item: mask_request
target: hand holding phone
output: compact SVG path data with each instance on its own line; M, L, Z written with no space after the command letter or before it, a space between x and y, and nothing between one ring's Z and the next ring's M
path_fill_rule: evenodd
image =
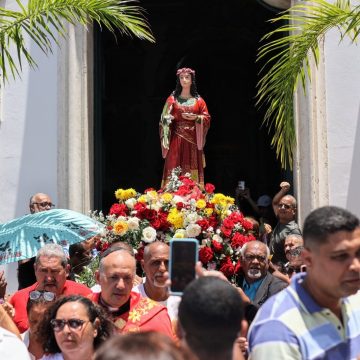
M171 281L170 293L176 295L182 295L183 291L188 284L195 278L195 266L198 260L198 241L195 239L172 239L170 242L170 252L169 273Z

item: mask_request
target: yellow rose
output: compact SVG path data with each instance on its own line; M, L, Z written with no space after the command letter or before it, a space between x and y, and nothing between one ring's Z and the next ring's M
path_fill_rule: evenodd
M196 206L196 207L200 209L204 209L206 206L206 201L203 199L199 199L198 201L197 199Z
M135 196L136 196L136 190L132 188L128 188L130 189L126 189L123 193L122 196L122 200L126 200Z
M175 208L174 208L169 211L169 213L167 219L173 226L176 229L182 228L183 226L183 214L180 212Z
M116 199L121 200L123 195L124 190L122 189L118 189L115 191L115 195Z
M228 204L232 204L233 205L235 201L235 199L231 197L227 196L225 197L227 198L225 198Z
M218 204L222 201L226 200L225 199L225 195L224 195L221 193L216 193L213 197L211 201L211 203Z
M172 194L168 193L165 193L161 195L161 198L163 202L167 203L171 202L172 198L173 198Z
M206 216L211 216L213 213L213 208L205 208L204 213L205 211Z
M143 203L147 203L147 199L146 195L142 195L138 198L138 202Z
M176 232L173 237L176 238L184 238L184 233L182 232Z
M121 236L125 234L127 232L128 228L128 224L124 221L118 221L114 223L113 227L113 231L115 235L119 235Z

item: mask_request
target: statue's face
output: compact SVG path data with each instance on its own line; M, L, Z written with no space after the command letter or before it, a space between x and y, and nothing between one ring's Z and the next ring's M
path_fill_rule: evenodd
M179 75L180 83L183 89L184 88L190 88L191 84L192 84L192 80L191 75L190 73L183 73Z

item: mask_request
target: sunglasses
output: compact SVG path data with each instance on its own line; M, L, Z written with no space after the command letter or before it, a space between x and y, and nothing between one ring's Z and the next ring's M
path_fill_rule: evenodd
M66 320L62 319L52 319L50 322L51 325L54 331L58 332L63 330L66 324L69 328L73 330L81 330L82 327L84 323L89 322L89 320L85 321L86 320L76 319L70 319Z
M39 291L35 290L30 292L29 295L30 300L37 300L41 298L43 298L45 301L50 302L54 300L56 296L55 293L51 292L43 291Z
M280 209L283 208L287 210L291 208L292 208L292 206L287 204L278 204L278 208Z
M51 208L55 207L55 204L54 204L50 202L43 202L39 203L37 202L33 202L35 203L31 203L34 204L38 205L43 208L44 208L48 206Z

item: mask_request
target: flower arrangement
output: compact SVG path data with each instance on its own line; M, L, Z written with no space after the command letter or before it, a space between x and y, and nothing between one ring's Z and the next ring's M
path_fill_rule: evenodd
M103 251L114 241L124 241L130 244L136 251L138 261L142 258L143 249L146 244L158 240L167 242L172 238L197 238L200 244L199 259L206 268L220 270L232 281L236 281L236 276L241 267L240 260L240 249L247 242L256 239L252 234L252 223L245 218L234 203L234 199L219 193L215 193L215 186L209 183L203 188L191 179L189 174L181 176L181 168L176 168L172 172L164 189L157 191L151 188L142 193L138 193L133 189L119 189L115 191L115 196L118 201L112 205L107 216L95 211L90 215L106 225L105 232L97 245L98 251Z

